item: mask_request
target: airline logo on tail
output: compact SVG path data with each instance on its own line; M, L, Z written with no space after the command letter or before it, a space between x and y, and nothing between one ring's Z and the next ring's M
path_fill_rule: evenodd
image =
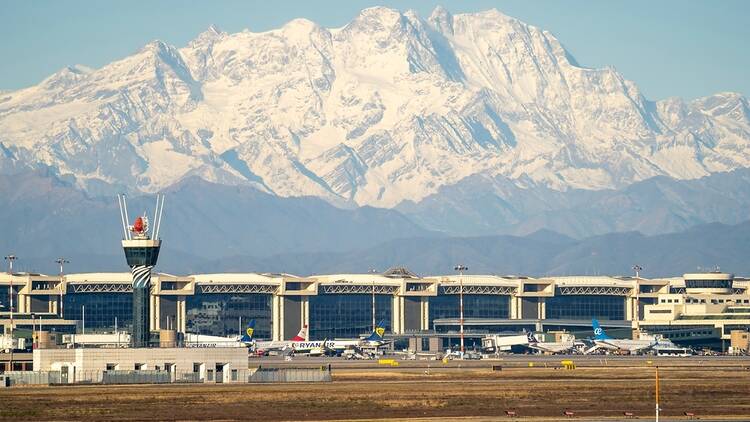
M249 321L249 322L244 335L241 337L240 341L245 342L251 342L253 341L253 337L255 324L255 320L253 319Z
M291 339L291 341L299 342L308 340L308 329L307 325L304 325L296 336Z
M529 344L533 344L538 343L537 339L535 337L533 332L527 332L527 340Z
M376 326L372 333L367 339L367 340L374 341L378 341L383 340L383 337L385 333L385 321L381 320Z
M592 322L592 326L595 340L607 340L612 339L605 332L603 328L600 325L598 320L593 318Z

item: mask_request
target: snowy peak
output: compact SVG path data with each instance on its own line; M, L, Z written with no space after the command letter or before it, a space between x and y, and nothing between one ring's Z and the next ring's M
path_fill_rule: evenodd
M95 70L73 67L55 73L37 86L0 95L0 174L27 168L50 167L92 193L126 189L151 192L194 176L220 184L244 184L281 196L318 196L340 206L365 205L392 207L404 201L417 201L466 179L485 180L507 179L520 187L538 186L555 190L619 188L658 175L686 180L750 165L750 114L747 99L739 94L723 93L696 100L667 99L653 102L645 99L636 85L612 68L582 69L552 33L494 11L454 15L440 6L425 19L413 12L377 7L364 10L342 28L328 29L306 19L296 19L273 31L227 34L212 25L181 49L156 40L133 54Z

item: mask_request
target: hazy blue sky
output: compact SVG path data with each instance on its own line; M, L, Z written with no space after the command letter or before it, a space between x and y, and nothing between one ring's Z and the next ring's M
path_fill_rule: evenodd
M619 1L504 0L422 1L376 1L354 0L330 1L145 1L112 2L96 1L28 1L0 0L0 89L15 89L35 84L51 73L65 66L78 63L96 68L132 53L154 38L181 47L213 23L226 32L236 32L246 28L255 31L273 29L294 18L305 17L328 27L339 27L351 20L361 8L382 5L404 10L413 9L426 17L438 3L454 13L493 8L554 33L582 65L593 67L612 65L640 86L646 96L654 100L674 95L691 98L723 91L737 91L750 96L750 1L738 0L707 1L643 0Z

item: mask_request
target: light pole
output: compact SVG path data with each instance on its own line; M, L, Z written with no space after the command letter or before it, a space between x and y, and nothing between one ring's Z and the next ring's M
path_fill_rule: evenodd
M655 369L655 422L659 422L660 415L659 398L659 373L658 366L656 366Z
M639 306L640 282L640 272L644 269L640 265L636 264L632 268L635 273L635 277L636 281L635 285L636 289L635 302L634 317L636 330L639 330L640 311Z
M459 308L460 314L459 318L460 328L460 341L461 359L464 359L465 348L464 345L464 312L463 289L463 272L468 270L468 267L461 265L454 266L454 270L459 272L459 281L460 285L459 294Z
M61 257L54 261L59 265L59 275L60 281L59 288L60 292L59 309L60 319L64 318L63 311L63 282L64 268L64 264L71 262L63 257Z
M14 323L13 320L14 313L13 308L14 305L13 300L13 265L14 261L18 259L15 255L11 254L3 258L9 262L9 273L10 277L9 290L10 330L11 349L10 362L10 370L13 371L13 355L15 347L13 336Z
M373 333L376 329L376 308L375 287L375 283L374 276L377 272L378 271L374 269L370 269L370 273L373 274L371 281L372 291L372 327Z

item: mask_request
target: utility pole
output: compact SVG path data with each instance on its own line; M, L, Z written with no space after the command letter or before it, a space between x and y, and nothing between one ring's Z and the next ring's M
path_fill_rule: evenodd
M13 371L13 357L15 346L13 335L14 325L13 317L14 315L13 306L14 308L13 295L13 265L14 261L18 259L15 255L11 254L3 258L9 262L9 268L10 282L9 286L10 324L10 337L11 343L10 366L10 370Z
M63 282L64 268L64 264L71 262L63 257L61 257L54 261L59 265L59 276L60 280L59 285L60 294L59 307L59 314L61 319L64 318L63 309Z
M459 318L460 328L460 342L461 358L463 361L465 352L464 339L464 312L463 289L463 272L468 270L468 267L461 265L454 266L454 270L459 272L459 282L460 286L459 293L459 308L460 314Z

